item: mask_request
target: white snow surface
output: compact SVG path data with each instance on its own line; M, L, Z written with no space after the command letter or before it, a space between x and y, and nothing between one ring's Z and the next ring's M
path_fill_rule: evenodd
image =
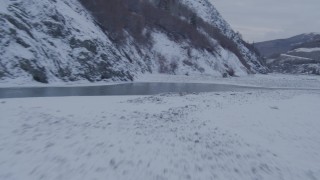
M316 52L320 51L320 47L316 47L318 48L302 48L294 49L293 52L305 52L309 53L312 52Z
M286 54L282 54L279 56L286 58L285 60L311 60L313 59L303 57L297 56Z
M293 75L279 74L273 73L275 74L261 75L259 74L240 77L224 78L215 77L208 75L191 76L165 75L164 74L158 75L148 74L142 75L137 78L135 82L162 82L183 83L205 83L224 84L228 84L244 86L258 87L279 88L283 88L302 89L300 88L309 89L320 89L320 76L312 75Z
M320 95L319 91L258 91L236 92L208 93L185 95L166 94L151 96L80 97L5 99L0 99L0 180L36 180L40 179L51 180L72 180L87 179L106 180L158 179L183 180L187 179L196 180L210 179L221 180L239 179L248 180L254 179L267 180L311 180L320 178L320 132L318 128L320 124Z

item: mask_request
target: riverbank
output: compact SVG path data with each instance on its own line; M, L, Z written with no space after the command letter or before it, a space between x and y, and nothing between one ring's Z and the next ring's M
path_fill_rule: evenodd
M167 94L148 96L80 97L5 99L0 100L0 179L10 180L19 179L31 180L44 179L48 180L111 179L125 180L134 179L226 179L275 179L295 180L320 178L320 134L318 130L320 113L320 91L276 91L258 91L207 93L185 95L181 94Z
M136 82L163 82L186 83L206 83L223 84L227 84L243 86L261 87L274 88L299 88L320 89L320 76L310 75L299 75L279 74L271 73L266 75L261 74L257 74L245 76L237 77L230 77L226 78L218 77L214 77L206 75L194 75L190 76L174 75L170 75L160 74L156 75L152 74L144 75L137 77Z
M153 74L141 74L136 76L134 82L155 82L178 83L200 83L223 84L227 84L243 86L261 87L276 88L297 88L316 89L320 89L320 76L300 75L295 75L275 74L271 74L265 75L259 74L243 76L244 77L231 77L225 78L207 75L194 75L190 76L180 75ZM111 81L93 82L89 82L85 80L81 81L69 82L63 82L59 81L46 84L35 82L29 82L28 80L18 79L12 80L11 78L6 80L0 80L0 88L21 87L72 87L95 86L114 85L119 84L132 83L130 82L122 82L124 81L116 82Z

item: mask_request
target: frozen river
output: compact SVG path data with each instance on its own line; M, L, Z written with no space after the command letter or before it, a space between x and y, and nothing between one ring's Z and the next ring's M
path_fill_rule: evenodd
M32 97L50 97L73 96L104 96L127 95L151 95L163 93L192 93L211 92L234 91L240 91L256 89L263 89L259 88L232 85L216 84L194 83L127 83L125 84L98 86L67 87L40 87L6 88L0 88L0 98L9 98Z

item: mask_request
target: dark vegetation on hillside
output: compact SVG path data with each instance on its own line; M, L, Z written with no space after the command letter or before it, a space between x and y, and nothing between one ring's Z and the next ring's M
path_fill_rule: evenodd
M188 40L195 48L204 49L214 54L216 53L216 43L209 40L208 36L218 41L218 42L222 47L231 51L239 58L243 65L250 69L243 56L234 41L227 37L217 28L204 21L187 7L175 0L155 0L151 1L145 0L79 0L92 14L96 18L97 22L103 30L107 31L110 38L119 45L126 39L127 33L132 37L140 44L147 45L150 43L150 30L157 30L167 34L171 38L176 41ZM250 48L249 44L246 45Z
M86 8L90 10L101 26L108 31L112 40L118 43L125 39L125 31L129 33L136 41L143 44L148 42L148 30L154 28L161 30L169 35L169 37L173 38L178 41L184 39L190 40L195 47L210 49L213 47L204 35L198 32L195 22L191 23L191 18L196 16L188 9L179 3L172 3L176 1L160 1L155 4L142 0L79 0ZM182 17L187 18L186 20L182 20Z

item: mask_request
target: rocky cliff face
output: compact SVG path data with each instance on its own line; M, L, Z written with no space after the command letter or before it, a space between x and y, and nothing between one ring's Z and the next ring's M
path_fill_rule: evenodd
M26 1L18 0L4 0L0 8L0 80L20 79L26 81L37 81L45 83L57 81L69 81L86 80L90 81L113 80L133 80L135 76L144 73L194 74L203 73L221 76L245 75L249 73L266 73L266 68L262 66L252 48L240 38L221 17L215 8L206 0L197 1L185 0L176 1L156 0L151 2L142 0L130 1L94 0L90 1L64 0L30 0ZM98 15L109 7L121 8L124 11L114 11L111 19ZM170 8L179 8L174 11Z

